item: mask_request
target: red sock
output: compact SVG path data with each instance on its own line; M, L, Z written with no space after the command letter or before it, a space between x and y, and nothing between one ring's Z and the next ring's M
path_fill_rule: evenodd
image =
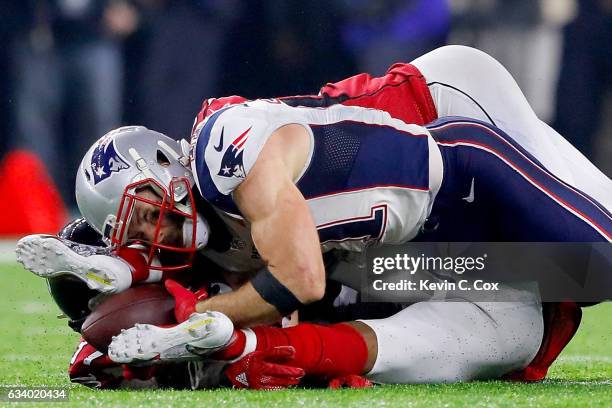
M149 273L150 273L146 258L144 255L142 250L134 248L128 247L119 247L115 254L125 261L131 266L132 278L132 282L138 282L143 281L149 278Z
M368 356L367 346L361 334L351 326L344 324L337 324L329 326L302 323L290 328L278 328L265 326L257 327L252 329L257 338L256 350L269 350L278 346L293 346L296 351L295 361L291 364L304 369L307 374L328 378L334 378L351 374L362 375ZM213 359L230 360L237 358L243 353L246 343L246 336L242 330L235 330L232 339L227 347L211 356Z
M232 360L237 358L241 356L245 350L246 344L246 336L242 330L235 330L227 346L223 349L212 354L210 358L217 360Z
M303 323L296 326L283 329L265 326L253 328L257 338L256 350L268 350L277 346L293 346L297 353L293 365L304 369L308 375L313 375L325 378L333 378L352 374L361 375L367 361L368 353L365 341L359 332L347 324L321 325Z

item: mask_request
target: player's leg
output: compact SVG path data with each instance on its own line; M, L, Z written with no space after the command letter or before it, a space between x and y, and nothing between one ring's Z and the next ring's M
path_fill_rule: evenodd
M211 311L202 313L193 313L189 318L180 324L168 327L160 327L149 324L137 324L133 327L122 332L114 337L108 348L108 355L114 362L128 363L135 361L161 360L174 361L198 359L200 355L210 354L228 345L232 339L234 328L232 321L222 313Z
M33 234L20 239L17 244L16 250L17 260L27 269L36 275L46 278L52 278L64 275L71 275L86 283L89 288L105 293L116 293L127 289L132 283L132 268L128 262L112 254L110 248L77 243L53 235L41 234Z
M525 367L537 352L542 335L542 322L540 304L534 296L523 302L493 302L476 304L465 302L424 302L413 305L389 318L333 325L301 324L291 328L257 327L251 330L237 330L223 350L211 356L216 360L235 360L251 352L271 350L279 346L292 346L295 353L290 365L303 368L308 375L320 379L329 379L350 375L368 374L375 381L393 383L451 382L485 378L497 378L511 371ZM182 325L164 329L141 325L128 330L117 337L109 348L109 355L114 361L129 362L135 360L147 360L156 356L166 360L172 359L171 350L184 350L186 344L218 347L221 343L211 338L218 337L219 332L199 325L200 317L195 313L185 325L198 326L193 333L201 338L191 337ZM156 343L158 349L151 355L149 343Z
M510 74L498 61L481 51L466 46L445 46L421 56L411 63L419 69L426 79L439 116L464 116L479 119L498 127L507 133L558 177L594 197L608 208L612 208L612 182L565 139L550 127L538 119L515 81Z
M486 219L490 239L502 239L507 241L546 242L599 242L612 241L612 217L609 211L595 199L560 180L520 145L499 129L484 123L465 118L442 118L428 126L442 153L444 164L444 180L431 214L441 217L440 225L463 207L478 207L482 219Z
M533 302L483 302L479 303L461 302L421 302L410 306L393 316L385 319L363 321L376 333L378 351L373 368L365 375L372 381L384 383L429 383L452 382L499 378L505 374L528 365L538 351L542 337L543 327L540 303L535 298Z
M17 260L26 268L38 276L52 279L58 276L70 275L87 284L88 287L106 293L114 293L121 292L137 282L156 282L161 280L162 275L161 271L149 268L141 246L124 247L114 250L106 246L100 234L91 227L83 218L79 218L66 225L56 236L45 234L35 234L27 236L19 240L16 249ZM159 266L156 259L154 265Z
M411 62L424 76L433 98L439 117L450 116L464 116L486 121L499 127L511 129L529 128L536 125L537 118L519 87L508 71L497 61L486 53L473 48L462 46L444 46L424 55Z

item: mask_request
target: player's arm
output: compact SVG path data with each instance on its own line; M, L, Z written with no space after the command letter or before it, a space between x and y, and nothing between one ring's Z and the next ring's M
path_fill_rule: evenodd
M323 296L325 288L325 275L318 236L315 225L306 202L294 183L305 163L310 141L307 131L301 125L287 125L274 132L264 146L247 177L234 192L234 200L243 214L250 223L254 242L261 256L267 263L267 270L262 270L253 280L234 292L218 296L198 304L196 311L214 310L224 313L238 326L249 326L277 321L282 316L295 310L298 306L318 300Z

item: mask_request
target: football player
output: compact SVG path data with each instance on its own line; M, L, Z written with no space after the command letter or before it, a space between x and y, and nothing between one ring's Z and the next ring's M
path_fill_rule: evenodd
M302 369L285 367L291 362L294 352L287 348L262 350L249 354L236 362L219 361L215 362L198 360L150 366L136 366L117 363L81 338L71 359L68 373L71 381L88 387L105 389L124 388L152 388L165 387L198 389L224 386L247 387L258 389L273 389L297 384L304 374ZM300 311L301 321L317 320L330 323L362 317L386 317L401 309L401 305L387 304L373 304L361 305L356 303L358 297L355 291L330 281L326 288L326 297L321 301ZM50 293L72 329L80 333L82 324L102 291L89 289L84 282L67 273L47 279ZM206 274L181 274L181 280L196 288L206 288L206 295L222 293L240 284L234 275L198 258L193 268L206 270ZM110 253L101 236L85 220L81 218L68 223L57 235L65 242L82 251L86 249L92 254ZM370 384L358 375L331 379L330 386L348 385L353 386L365 386ZM184 309L192 309L193 306L180 301L177 316L184 314ZM180 288L178 284L167 281L170 288Z
M297 99L251 101L226 106L195 123L192 141L191 164L197 189L233 237L241 237L242 255L265 259L257 276L237 290L199 303L197 311L216 310L225 313L239 328L274 321L323 295L325 283L321 250L340 249L358 252L369 246L401 244L424 232L427 220L438 226L430 239L453 240L467 238L457 222L475 211L483 215L476 236L479 240L610 241L609 181L579 154L569 153L571 161L581 165L570 168L546 161L539 143L518 143L525 140L555 140L539 121L527 121L512 108L522 107L531 112L509 75L487 57L462 48L460 54L470 61L454 58L458 72L445 80L436 81L436 64L429 66L427 61L443 62L435 52L411 64L394 67L384 79L351 79L339 86L348 92L301 99L315 101L314 106ZM160 139L143 141L129 136L145 130L132 128L109 134L88 152L78 173L77 197L83 215L112 241L122 245L133 239L149 242L151 250L193 250L204 242L198 231L210 231L213 243L216 230L195 215L190 179L170 180L166 170L186 159L185 149L166 148L171 143ZM495 367L496 374L527 364L536 353L543 333L539 301L534 296L521 304L420 303L383 322L368 321L357 326L356 333L376 339L378 349L371 375L384 382L392 372L396 382L417 382L424 372L410 372L414 356L430 355L430 348L447 349L458 361L441 380L479 378L479 371L470 369L472 360L459 357L465 350L449 345L450 338L472 344L468 356L486 355L493 346L493 360L474 365ZM435 336L437 328L461 326L423 345L421 353L399 353L408 360L396 359L397 351L416 338L398 340L397 328L413 325ZM478 85L469 90L452 84L465 65L480 68L463 76L479 74L477 83L484 83L485 74L496 73L496 88L509 91L502 97ZM131 359L148 359L161 353L159 349L136 350L131 343L146 326L133 329L114 345ZM453 113L453 100L482 111L485 121L462 118L444 118L422 127L437 115ZM405 106L410 118L383 104L393 83L407 95L405 101L394 100L393 107ZM192 330L194 338L174 337L178 343L196 343L206 334L205 316L194 315L200 330ZM115 185L114 202L105 207L84 202L96 199L105 188ZM126 186L119 206L115 181L135 172L141 180ZM518 348L498 340L510 333L520 333L525 342ZM31 248L44 247L51 239L43 238L24 243ZM476 342L468 321L493 330L480 330ZM55 252L63 252L61 244L50 244ZM502 128L517 128L510 138ZM172 347L178 344L153 342L160 347ZM251 236L258 253L250 252ZM368 109L378 102L383 110ZM589 180L577 174L595 174ZM150 255L146 265L154 269ZM437 316L422 321L418 316ZM171 334L186 328L178 325ZM76 265L74 273L86 268Z

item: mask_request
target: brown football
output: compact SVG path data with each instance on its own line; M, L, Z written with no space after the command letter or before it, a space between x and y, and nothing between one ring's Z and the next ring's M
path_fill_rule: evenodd
M146 284L133 287L105 299L92 311L83 324L81 332L84 339L100 351L105 352L113 337L123 329L127 329L138 323L143 323L157 325L164 325L176 323L174 315L174 299L161 284Z

